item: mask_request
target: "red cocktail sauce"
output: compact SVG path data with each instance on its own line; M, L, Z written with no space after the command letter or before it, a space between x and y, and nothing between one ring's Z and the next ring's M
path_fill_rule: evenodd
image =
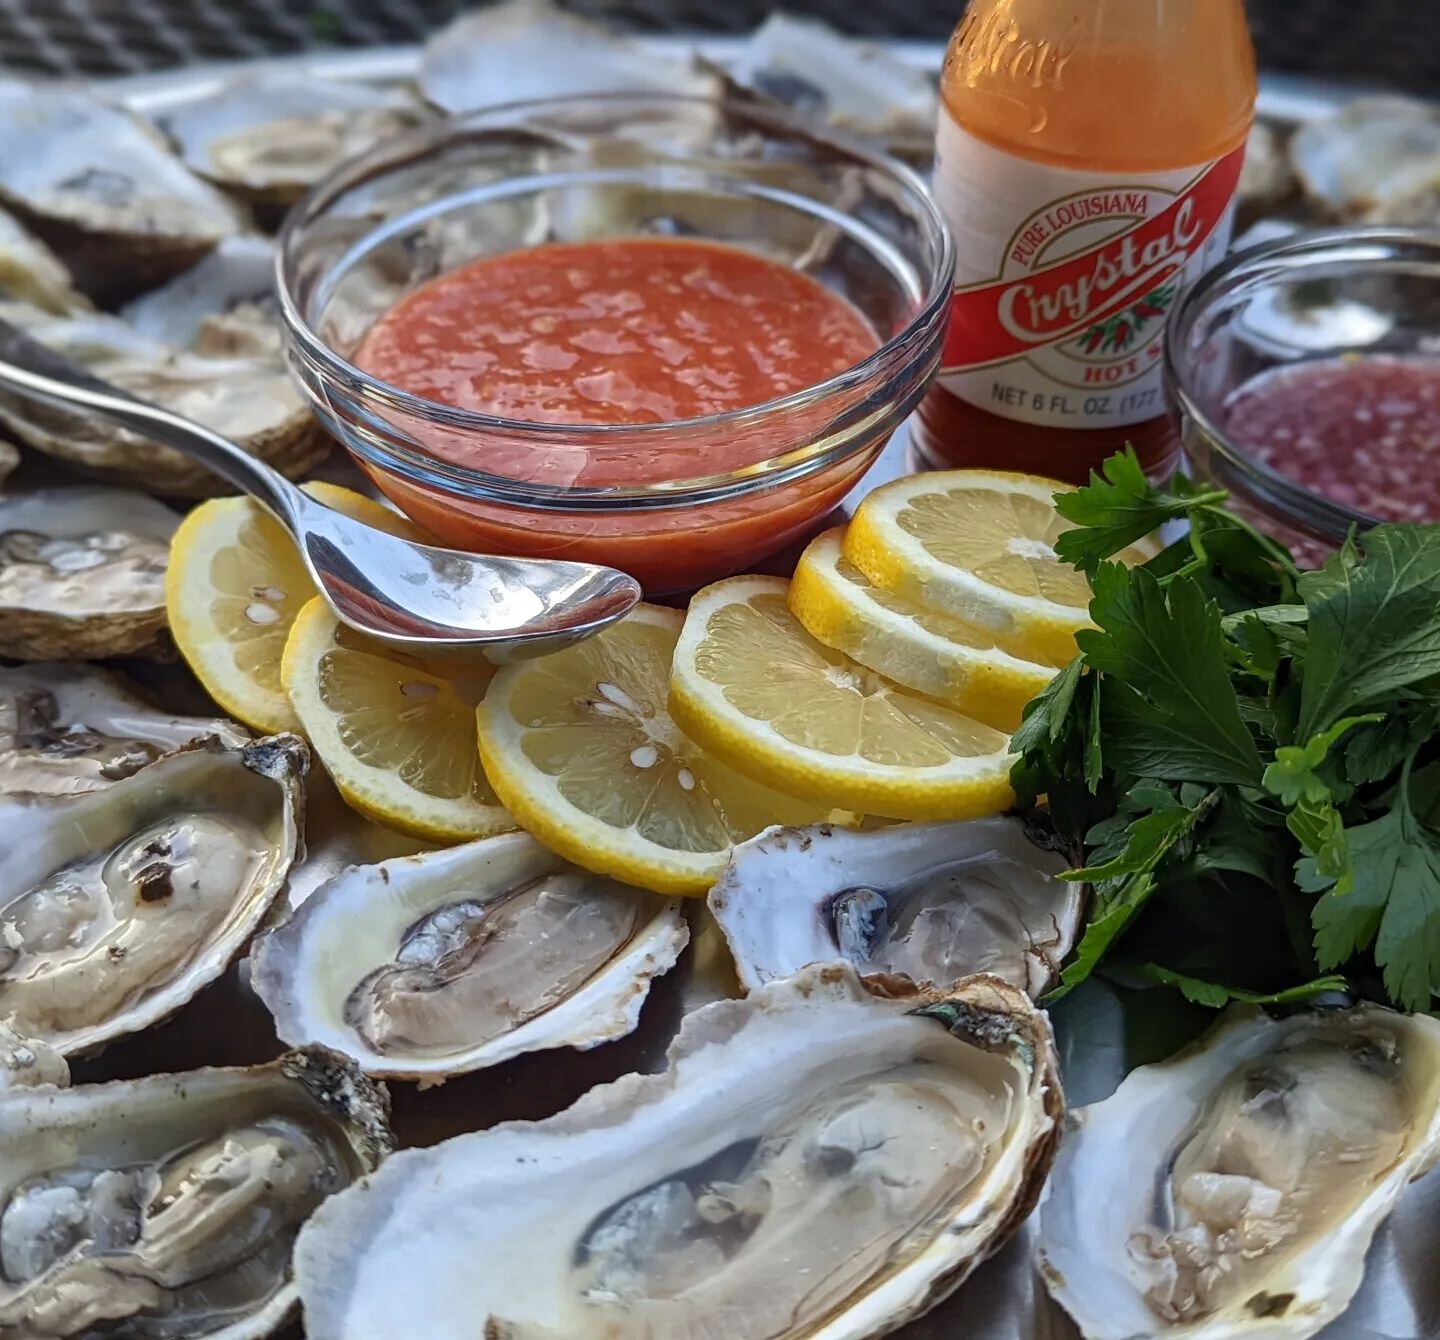
M856 308L803 273L749 251L710 242L640 237L540 246L478 259L418 287L377 320L352 358L363 371L426 400L512 421L511 426L456 429L402 412L387 416L439 461L511 480L552 487L653 485L729 473L809 445L821 438L840 410L864 406L865 386L829 402L713 425L694 421L759 406L816 386L860 362L879 347L879 337ZM864 452L807 479L699 508L527 509L434 490L376 469L377 482L412 518L451 544L471 549L608 562L632 573L651 591L679 591L743 567L802 533L842 498L874 457Z
M1329 499L1385 521L1440 522L1440 359L1365 354L1303 363L1264 373L1235 392L1226 405L1222 428L1232 439L1282 476Z

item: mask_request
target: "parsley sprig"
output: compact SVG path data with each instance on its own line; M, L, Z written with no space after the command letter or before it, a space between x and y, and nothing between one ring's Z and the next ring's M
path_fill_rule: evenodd
M1322 570L1301 573L1285 548L1225 507L1226 493L1178 479L1169 489L1154 486L1129 452L1111 459L1085 488L1056 496L1057 508L1075 526L1060 537L1056 550L1092 578L1094 628L1078 635L1079 655L1032 704L1016 737L1015 786L1024 803L1048 802L1053 823L1084 860L1068 877L1093 885L1088 925L1058 990L1068 992L1099 968L1124 983L1173 986L1197 1004L1288 1003L1346 985L1411 1009L1431 1009L1440 986L1440 526L1385 525L1348 544ZM1185 534L1142 566L1126 568L1113 557L1163 526L1186 522Z

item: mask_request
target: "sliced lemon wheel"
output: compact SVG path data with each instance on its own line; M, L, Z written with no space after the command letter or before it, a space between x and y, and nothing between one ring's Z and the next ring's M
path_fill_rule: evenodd
M917 603L874 586L842 553L842 529L833 530L814 539L796 566L788 597L789 609L814 638L898 684L946 702L981 721L1007 732L1019 726L1024 706L1044 688L1058 668L1017 658L998 648L992 634L942 610Z
M203 502L185 518L173 539L167 573L167 610L171 630L180 652L202 685L226 712L261 732L301 729L281 682L281 657L296 615L317 593L293 541L277 521L251 498L224 498ZM369 498L337 485L312 481L304 490L331 508L393 534L423 540L424 534L405 518Z
M709 586L693 599L675 655L669 700L672 715L683 730L736 767L790 793L862 814L901 819L969 818L998 812L1011 804L1009 736L942 703L911 692L815 640L788 609L789 582L773 577L740 577Z
M998 646L1016 656L1033 662L1062 665L1075 655L1074 633L1089 626L1090 587L1085 575L1058 559L1053 543L1071 524L1054 511L1053 495L1069 487L1055 481L1021 474L963 470L916 475L881 487L864 499L845 535L843 554L874 585L910 601L940 608L990 633ZM1142 562L1153 552L1136 545L1119 556L1122 562Z
M423 659L396 652L342 625L322 598L310 600L294 621L283 657L283 682L308 739L348 804L378 822L415 836L445 842L458 842L512 830L518 826L501 805L483 773L476 748L474 711L493 675L493 668L481 659Z
M698 895L706 891L723 868L731 846L774 824L807 824L827 817L827 807L808 804L751 781L696 745L677 729L665 707L672 655L684 618L677 611L642 605L610 629L562 652L499 671L478 713L481 757L496 791L523 826L547 846L581 866L661 893Z

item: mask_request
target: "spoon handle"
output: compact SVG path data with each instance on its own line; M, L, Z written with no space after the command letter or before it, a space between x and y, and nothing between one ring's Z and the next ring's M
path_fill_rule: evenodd
M133 396L86 371L4 320L0 320L0 389L69 410L88 410L110 421L174 448L264 504L294 534L306 501L303 494L276 471L205 426Z

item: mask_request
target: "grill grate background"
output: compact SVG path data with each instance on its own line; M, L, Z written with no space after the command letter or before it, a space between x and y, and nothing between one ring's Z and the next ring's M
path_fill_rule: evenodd
M312 49L418 42L462 8L462 0L127 0L0 0L0 66L12 73L60 75L123 75L203 61L254 57ZM1381 83L1422 93L1440 94L1440 26L1430 0L1249 0L1263 67L1295 73ZM747 31L775 6L772 0L710 0L568 0L570 7L621 25L651 31ZM842 29L879 37L944 39L959 13L959 0L903 0L861 7L848 0L788 0L787 8L823 17Z

